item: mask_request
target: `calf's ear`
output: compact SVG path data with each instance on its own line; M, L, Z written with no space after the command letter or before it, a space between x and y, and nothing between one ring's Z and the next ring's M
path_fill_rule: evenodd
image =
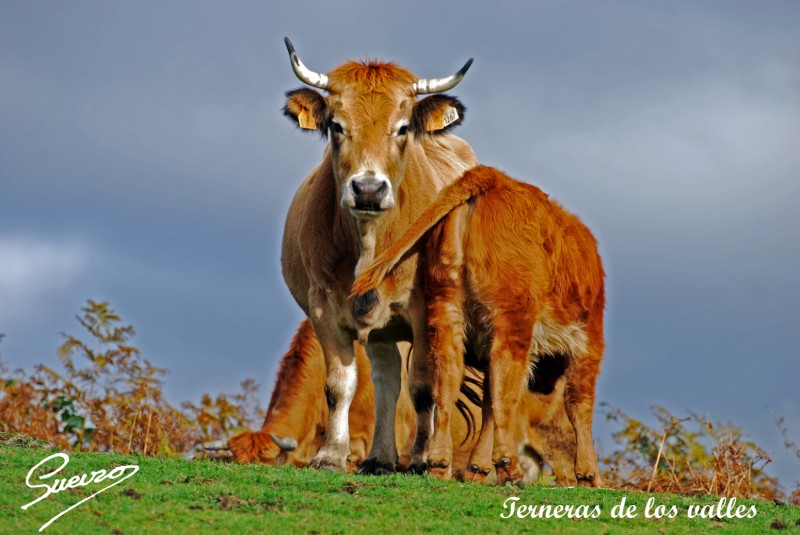
M444 133L459 125L463 120L466 109L462 103L455 97L444 94L436 94L418 101L414 107L410 126L416 135L429 134L439 134Z
M283 109L283 113L299 127L304 130L317 131L324 137L327 133L327 104L325 98L316 91L308 88L301 88L286 93L287 101Z

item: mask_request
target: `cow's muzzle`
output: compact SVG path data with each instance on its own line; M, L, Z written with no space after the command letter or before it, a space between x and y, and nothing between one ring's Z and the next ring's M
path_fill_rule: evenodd
M394 207L394 198L390 181L386 177L378 176L363 176L350 178L345 185L342 197L342 205L358 218L374 218L380 216L384 211Z

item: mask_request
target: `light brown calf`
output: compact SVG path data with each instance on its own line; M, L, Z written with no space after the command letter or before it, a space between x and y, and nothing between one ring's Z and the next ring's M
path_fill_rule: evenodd
M511 179L494 168L479 166L467 171L459 180L446 188L402 237L373 261L358 277L351 291L356 301L378 302L394 283L391 269L408 254L420 254L425 265L424 289L428 315L431 374L427 380L437 412L428 460L433 476L449 478L452 449L449 421L464 363L466 340L479 356L487 356L482 434L469 464L480 472L495 464L498 483L521 480L517 449L517 410L530 373L546 356L565 360L564 407L576 434L575 476L581 484L601 485L592 438L592 423L596 381L603 352L604 273L594 237L585 226L536 187Z

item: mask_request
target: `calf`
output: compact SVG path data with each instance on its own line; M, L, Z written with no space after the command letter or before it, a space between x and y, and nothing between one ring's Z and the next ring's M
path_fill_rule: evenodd
M425 270L424 288L428 317L430 376L424 378L436 408L436 419L428 460L433 476L449 478L452 441L447 430L463 366L466 340L479 356L488 356L482 435L470 464L475 470L488 471L490 461L496 467L498 483L521 480L516 441L515 419L519 402L531 372L544 357L563 359L565 370L564 408L576 434L575 476L582 484L601 485L592 438L592 422L596 381L603 352L604 273L594 237L585 226L536 187L513 180L495 169L479 166L467 171L459 180L445 188L405 234L360 273L351 292L356 301L380 302L386 287L393 286L393 267L410 254L419 254ZM485 437L493 427L493 441Z

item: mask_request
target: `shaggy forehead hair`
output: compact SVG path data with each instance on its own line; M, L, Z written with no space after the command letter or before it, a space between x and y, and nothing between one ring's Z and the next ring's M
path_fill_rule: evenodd
M386 63L375 61L356 62L350 61L334 69L328 74L331 92L337 92L344 88L353 88L358 93L394 93L399 89L403 89L413 95L413 85L417 78L413 73L393 63Z

